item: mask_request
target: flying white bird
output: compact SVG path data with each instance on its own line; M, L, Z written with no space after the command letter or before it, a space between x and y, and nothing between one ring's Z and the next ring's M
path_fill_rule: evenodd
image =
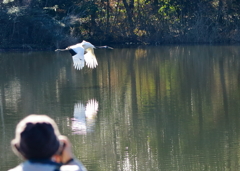
M86 63L87 67L92 68L96 68L98 64L94 51L94 48L103 48L114 49L108 46L95 46L91 44L91 43L84 40L82 42L75 45L70 46L65 49L57 49L54 51L64 51L68 50L71 53L73 61L73 66L74 64L75 69L80 70L84 67L86 61ZM85 59L85 63L84 61Z

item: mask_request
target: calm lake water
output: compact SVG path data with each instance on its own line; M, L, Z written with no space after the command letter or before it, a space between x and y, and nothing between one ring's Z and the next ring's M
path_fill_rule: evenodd
M15 156L11 150L10 143L14 136L14 129L19 120L30 114L46 114L56 120L62 134L67 135L71 140L76 157L81 160L89 171L161 171L239 170L240 164L240 46L160 46L156 47L118 48L112 50L96 49L99 66L93 70L86 68L78 71L73 68L70 54L66 52L57 53L53 52L12 52L0 53L0 170L4 171L17 165L22 160ZM95 112L97 116L87 119L85 118L85 111Z

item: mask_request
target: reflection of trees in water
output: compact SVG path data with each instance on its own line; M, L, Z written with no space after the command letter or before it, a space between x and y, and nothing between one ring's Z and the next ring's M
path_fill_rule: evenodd
M3 100L6 101L6 105L12 110L16 112L18 108L23 108L23 117L28 113L37 112L45 113L43 108L48 108L56 107L55 110L58 111L61 104L67 100L71 100L71 96L75 93L76 88L83 87L83 83L79 84L76 80L83 82L84 74L89 73L89 79L92 79L91 75L92 71L88 70L84 70L83 72L75 72L72 67L71 60L71 56L67 57L66 54L57 54L53 52L37 52L27 53L7 53L2 60L1 65L4 66L0 68L0 72L3 73L0 78L5 96ZM70 91L63 87L71 87L74 88ZM86 87L91 86L91 82L85 84ZM76 93L82 93L83 89L82 89ZM9 106L11 102L12 106Z
M25 56L20 60L15 56L5 61L4 66L0 70L8 76L1 76L1 95L4 91L3 102L3 109L8 108L13 113L20 110L19 118L24 115L33 111L44 113L55 113L57 117L63 116L71 117L74 112L73 105L78 101L85 102L93 97L97 99L99 103L98 117L92 133L85 136L75 135L73 140L76 153L93 159L97 158L99 163L94 166L95 170L120 170L124 168L131 170L144 169L161 170L196 170L207 165L221 170L225 165L223 161L229 160L238 163L238 159L231 156L239 156L237 149L238 143L232 143L238 141L238 134L239 86L239 50L233 47L205 46L160 46L135 49L131 48L115 48L112 52L99 51L99 67L92 71L86 70L79 72L72 70L70 59L60 56L37 57L33 59ZM12 101L12 107L6 100L12 96L5 92L12 92L16 100ZM12 64L10 59L14 59L17 64ZM228 113L228 122L225 120ZM69 107L63 106L70 103ZM23 65L27 67L24 70Z
M0 97L0 121L1 119L0 126L0 131L1 129L0 136L1 136L0 143L0 145L1 143L0 148L3 154L3 149L1 148L3 148L3 144L7 141L6 140L6 134L5 123L5 119L3 111L3 103L2 98L3 94L1 92Z
M239 61L237 57L239 53L235 48L227 47L197 46L164 46L162 47L154 47L136 51L132 49L115 50L116 55L108 60L111 65L99 65L110 75L101 83L105 86L111 87L111 91L103 93L105 97L101 104L107 113L111 119L105 119L104 123L115 123L113 124L102 124L106 128L98 130L107 132L101 134L113 134L115 143L112 146L112 153L117 154L116 160L119 158L125 158L123 152L127 146L132 156L137 157L130 157L132 167L136 166L136 163L148 163L143 160L154 154L152 158L155 161L169 160L173 163L172 168L177 167L176 163L192 163L185 155L187 152L199 165L203 164L216 165L213 167L221 167L220 163L217 164L211 163L211 154L215 154L219 155L220 161L225 161L222 157L222 149L229 143L224 140L224 131L236 132L237 124L232 127L225 127L225 115L231 107L238 111L237 107L239 99L238 84L238 75ZM165 167L156 161L152 168ZM231 122L238 118L237 117L232 110L231 115ZM213 144L219 144L219 152L214 151ZM200 157L199 153L207 157L205 160L199 163ZM135 57L135 54L143 53L144 58ZM104 139L103 145L113 141ZM200 168L192 165L191 169L196 169ZM109 156L110 159L111 153L105 151ZM141 154L145 149L147 153ZM146 143L150 140L149 147ZM223 60L222 64L217 62Z
M0 77L1 81L4 85L5 98L6 102L12 103L15 107L8 105L11 110L15 109L15 113L23 105L26 113L33 112L37 112L42 109L34 109L33 103L37 104L42 102L47 96L53 95L52 98L56 98L56 95L48 94L53 87L57 87L58 81L57 83L56 78L62 77L63 71L62 73L58 63L56 67L53 65L53 56L50 55L50 53L38 53L32 52L34 53L8 53L4 58L5 60L3 64L5 66L1 68L1 72L5 73L5 76L1 78ZM5 93L12 93L9 95ZM33 102L31 103L25 103L27 102ZM61 79L66 79L65 77ZM24 113L22 117L25 115ZM21 116L18 117L21 118Z

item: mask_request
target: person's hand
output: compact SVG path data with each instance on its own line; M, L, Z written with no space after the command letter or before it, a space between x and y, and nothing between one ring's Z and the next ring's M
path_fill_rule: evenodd
M63 163L64 164L73 158L74 156L71 149L71 144L69 140L66 136L61 135L61 136L58 137L61 142L62 142L62 146L60 146L60 147L59 151L60 150L59 154L56 154L54 157L55 161L59 163Z

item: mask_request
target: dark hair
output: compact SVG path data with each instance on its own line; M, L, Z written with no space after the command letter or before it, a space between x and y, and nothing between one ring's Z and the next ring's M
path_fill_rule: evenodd
M45 115L30 115L21 121L20 121L16 128L16 136L14 140L12 140L12 145L14 152L18 154L20 153L24 158L29 159L46 159L50 158L58 151L60 144L58 137L60 135L57 127L55 122L49 117Z

